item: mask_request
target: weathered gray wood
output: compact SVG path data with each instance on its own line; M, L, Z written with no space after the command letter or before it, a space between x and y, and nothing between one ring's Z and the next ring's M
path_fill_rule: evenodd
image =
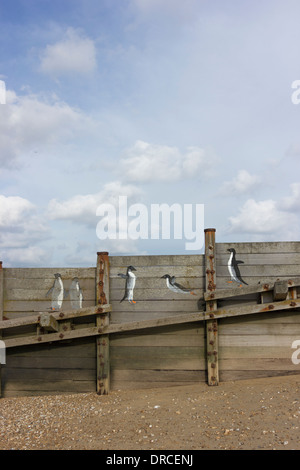
M266 283L254 285L233 288L227 289L219 289L214 292L204 292L204 300L208 301L209 300L213 300L222 299L222 300L234 297L250 294L267 292L273 290L276 283L278 283L278 287L282 282L282 285L287 283L287 287L291 287L300 286L300 277L295 277L297 278L292 278L288 280L282 281L277 281L270 283ZM279 298L273 300L284 300Z
M102 395L108 394L110 390L110 352L109 335L106 334L96 339L97 355L97 378L96 382L97 386L97 394ZM109 304L109 298L110 294L109 283L110 270L109 261L109 256L107 252L97 252L97 259L96 287L97 295L97 302L100 307L103 305ZM109 312L104 312L96 318L96 322L98 331L102 332L104 328L108 328L110 320Z
M92 315L96 315L100 313L109 312L111 311L111 305L102 305L100 306L88 307L76 310L69 310L51 311L51 315L57 320L64 320L84 317ZM41 315L46 312L40 312L33 315L30 315L10 320L6 320L0 321L0 330L4 330L11 328L15 328L21 326L38 324L40 320Z
M177 266L204 266L204 255L142 255L138 256L110 256L110 265L111 269L116 268L126 268L130 265L133 265L135 267L149 267L158 266L171 267L173 268Z
M208 378L208 385L215 386L219 384L218 347L218 324L217 320L213 318L214 316L211 312L217 309L217 302L214 300L210 300L206 302L206 318L212 318L206 321L206 358ZM206 283L205 281L206 290L214 294L216 287L216 258L215 235L215 229L205 229L205 263Z
M275 301L284 300L287 298L289 285L288 282L289 281L276 281L274 285L273 294L273 300Z
M45 331L49 331L53 332L53 331L57 332L59 328L58 322L54 317L54 316L49 313L42 313L40 317L39 323L40 327L44 329Z

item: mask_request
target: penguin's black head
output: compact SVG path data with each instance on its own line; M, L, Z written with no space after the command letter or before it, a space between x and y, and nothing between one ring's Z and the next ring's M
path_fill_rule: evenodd
M54 273L55 278L57 279L61 277L61 274L60 273L56 273L55 275Z
M133 266L129 266L127 269L131 271L136 271L136 270Z
M226 250L229 252L231 252L235 254L236 252L234 248L230 248Z
M170 276L170 275L166 274L161 277L162 278L166 279L171 277Z

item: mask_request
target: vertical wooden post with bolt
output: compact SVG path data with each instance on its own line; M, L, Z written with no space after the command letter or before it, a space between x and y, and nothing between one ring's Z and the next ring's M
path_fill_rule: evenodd
M101 312L101 306L109 303L109 257L107 252L98 252L97 255L96 281L97 303L99 307L99 313L96 320L97 326L100 333L103 329L103 328L109 325L109 312ZM96 338L97 352L97 394L102 395L108 394L110 389L110 369L109 346L109 334L100 335Z
M211 320L206 320L206 352L208 381L208 385L214 386L219 384L218 350L218 323L216 319L215 320L212 312L211 315ZM216 289L216 260L215 237L215 228L210 228L205 230L205 259L206 281L206 292L213 293ZM208 313L217 309L217 300L210 300L206 302L206 312Z

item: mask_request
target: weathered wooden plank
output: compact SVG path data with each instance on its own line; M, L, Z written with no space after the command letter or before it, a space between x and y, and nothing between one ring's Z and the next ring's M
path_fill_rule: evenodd
M67 268L56 268L4 268L6 281L10 279L49 279L54 280L54 273L60 273L63 280L72 279L77 276L80 279L87 278L96 279L96 268Z
M100 306L86 307L86 308L70 310L51 311L52 316L57 320L66 320L74 318L80 318L97 314L111 311L111 305L102 305ZM41 315L46 312L40 312L35 314L22 317L11 320L4 320L0 322L0 330L11 328L15 328L19 326L34 324L38 324L40 320Z
M96 339L96 345L97 351L96 355L97 359L96 384L97 394L102 395L108 394L110 390L110 344L109 335L106 334ZM109 278L110 274L109 256L107 252L97 252L97 259L96 287L97 297L97 303L100 307L103 305L109 304L110 300ZM103 312L103 314L99 315L96 320L97 329L100 333L104 329L109 327L110 317L108 312Z
M205 365L205 361L204 348L199 346L197 347L157 347L153 348L149 347L119 347L115 348L111 347L111 363L113 369L130 369L134 370L139 369L163 369L191 370L204 369Z
M160 279L165 274L169 274L172 276L188 278L191 277L202 277L204 273L203 266L194 266L182 265L174 267L175 266L154 266L142 267L136 268L136 273L137 282L144 278L155 278ZM117 277L119 272L120 273L126 274L127 267L125 265L124 268L117 267L111 268L110 277Z
M131 304L126 301L120 303L120 300L111 301L112 310L113 314L120 312L130 312L136 310L142 311L143 313L156 311L163 312L188 312L195 311L198 307L198 300L196 296L186 295L187 298L183 300L181 296L178 300L174 301L170 300L147 301L139 300L136 295L134 298L137 304Z
M300 252L298 253L293 252L289 253L262 253L257 254L249 253L237 253L237 257L242 259L245 265L264 265L262 264L270 265L290 265L294 264L299 265L300 263ZM226 253L218 254L216 258L217 260L217 266L227 266L228 261L230 253L228 252Z
M208 319L206 322L206 359L208 379L208 385L215 386L219 384L218 345L218 322L211 313L213 311L217 309L217 302L214 300L210 300L206 302L206 311L205 315ZM206 276L205 287L207 291L214 293L216 288L216 257L215 234L215 229L205 229L205 272Z
M138 256L110 256L110 263L111 269L116 268L127 268L127 266L132 265L135 267L162 266L172 267L179 266L204 266L204 255L142 255Z
M248 253L252 254L256 254L265 253L263 254L272 253L300 253L300 242L243 242L231 243L225 242L227 243L217 243L217 255L222 254L220 253L228 254L227 250L232 247L235 248L238 254L244 254Z
M58 322L54 317L54 316L49 313L42 313L40 317L39 323L40 327L44 329L45 331L49 331L51 332L55 331L57 332L59 328Z
M255 371L259 370L270 371L279 370L292 371L299 372L299 366L292 363L290 358L277 357L273 358L265 358L257 357L250 360L244 358L220 359L220 367L222 371L229 370L241 370L248 371L252 370Z
M221 376L221 381L237 381L242 380L255 379L269 377L280 377L299 374L294 371L283 371L285 370L277 371L261 371L255 370L257 371L244 371L236 370L234 371L224 371Z
M213 293L209 292L204 292L204 300L208 301L209 300L226 299L238 296L242 296L244 295L258 293L267 292L273 290L276 283L280 282L276 281L274 282L240 287L236 287L228 289L219 289ZM287 287L300 286L300 278L296 277L285 281L280 281L289 284Z
M287 277L298 277L300 270L300 265L292 264L294 265L277 265L273 264L267 265L255 265L251 266L242 264L240 267L240 271L243 278L248 282L255 281L250 278L259 278L263 279L266 277L273 277L280 278L284 276ZM218 277L230 277L229 275L227 266L218 266Z
M111 376L111 386L112 390L131 390L144 389L159 388L182 385L189 385L201 382L205 382L206 378L206 372L202 370L144 370L138 369L133 371L131 370L123 370L113 369Z
M179 300L193 300L185 294L175 293L170 290L166 288L164 289L134 289L134 296L135 300L152 302L155 301L169 301L176 302ZM120 303L120 299L122 299L124 295L124 285L123 289L111 290L110 295L111 302L116 302ZM194 299L202 298L203 294L203 290L193 288L187 284L184 285L188 288L192 288L197 296L198 297L194 296Z
M4 312L26 312L31 313L44 311L51 310L51 298L50 300L40 301L41 300L33 301L14 301L4 300ZM71 302L67 300L63 302L62 309L71 310ZM96 303L92 300L84 301L85 307L93 307Z
M12 288L8 290L9 294L9 301L20 301L24 302L33 301L45 301L49 302L49 299L46 298L46 294L49 289L20 289ZM91 287L88 290L83 288L84 301L92 301L96 304L95 297L95 286ZM65 297L64 304L70 301L69 297ZM70 286L66 286L67 291ZM50 284L49 288L52 286Z

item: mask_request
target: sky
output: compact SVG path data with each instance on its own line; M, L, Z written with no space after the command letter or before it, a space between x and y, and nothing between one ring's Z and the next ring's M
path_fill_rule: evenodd
M107 251L112 255L202 254L204 249L187 250L185 231L177 239L172 230L167 238L151 236L152 206L164 204L181 209L183 220L188 217L184 210L188 206L193 209L189 220L197 232L209 227L216 228L216 242L298 241L300 237L300 85L299 24L300 4L297 0L55 0L0 0L0 79L5 85L0 106L0 257L4 267L48 267L95 266L97 251ZM141 208L145 208L149 235L144 237L119 235L129 222L141 220ZM109 236L109 220L99 209L108 206L116 209L117 236ZM120 197L127 198L127 218L120 214ZM198 205L204 207L204 221L197 223L196 212ZM97 231L99 220L108 225L101 240Z

